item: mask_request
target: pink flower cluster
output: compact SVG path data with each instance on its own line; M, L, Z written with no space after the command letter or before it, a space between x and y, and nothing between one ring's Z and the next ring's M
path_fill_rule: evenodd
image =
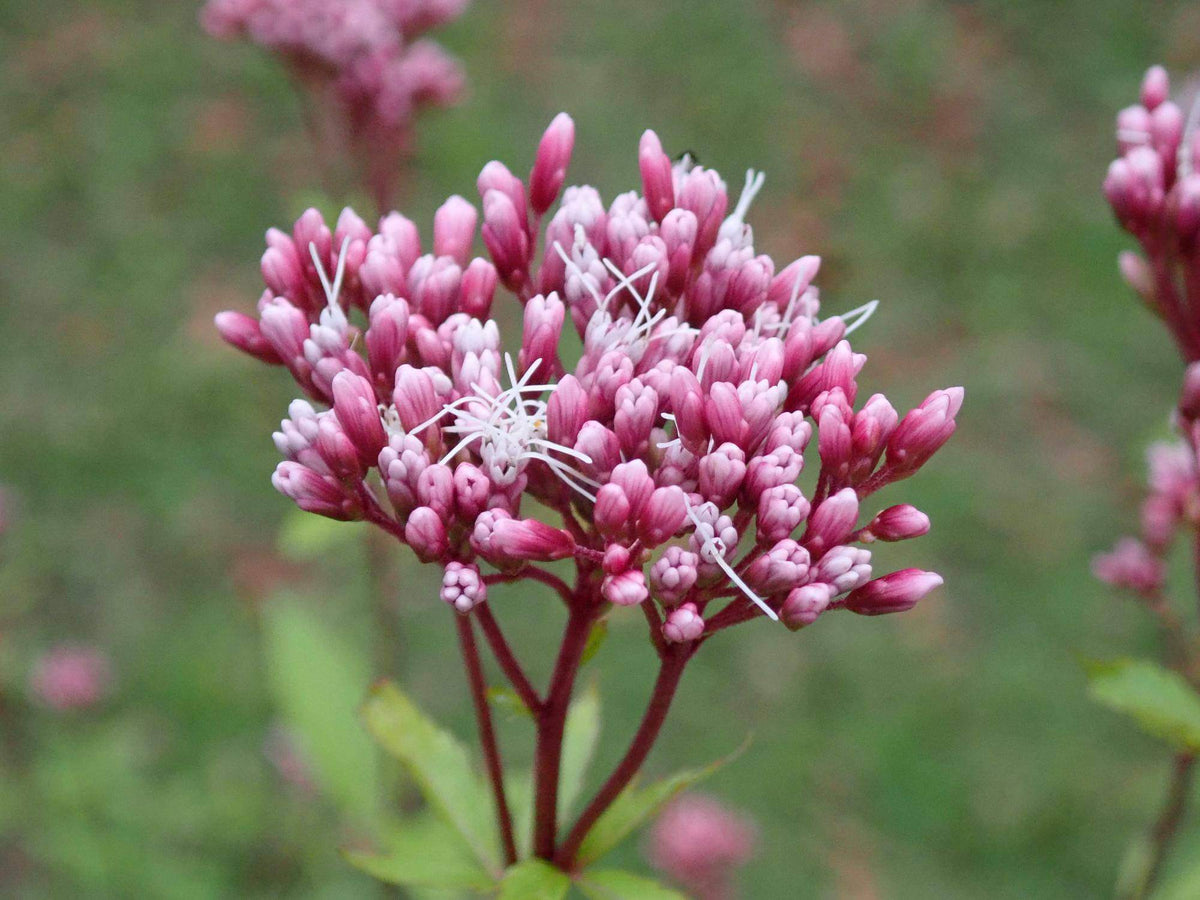
M247 38L279 55L318 107L330 101L338 106L351 142L363 157L371 179L386 177L379 169L396 164L396 156L408 147L413 116L424 106L450 106L461 97L465 81L461 68L436 42L416 37L461 15L469 0L209 0L200 15L207 32L222 39Z
M111 689L112 676L110 659L104 653L91 647L64 645L54 648L43 655L36 663L30 679L30 691L35 698L46 706L59 711L88 708L95 705L105 698Z
M647 853L650 863L699 900L728 900L732 895L731 879L734 872L747 863L753 854L756 841L756 830L753 823L732 812L712 798L697 794L687 794L672 801L656 820L650 833Z
M1121 226L1136 238L1145 253L1123 252L1118 261L1123 277L1153 311L1165 321L1187 362L1200 360L1200 170L1200 150L1195 141L1197 105L1187 117L1169 97L1169 79L1163 67L1155 66L1144 75L1140 102L1119 112L1116 125L1119 157L1109 166L1103 190Z
M573 559L586 592L615 605L661 610L661 641L687 643L759 614L802 628L833 608L869 615L907 610L943 579L915 568L873 578L870 543L915 538L929 530L928 517L908 504L866 513L871 494L916 472L952 435L963 389L937 390L903 416L879 393L860 403L857 378L866 360L846 339L874 307L818 319L817 257L803 257L781 269L756 250L745 217L763 178L751 172L736 204L716 171L668 158L653 131L644 133L638 153L643 189L622 194L606 205L592 186L563 187L574 141L574 123L563 113L547 129L526 182L497 161L486 164L477 180L483 214L461 197L451 197L434 216L432 248L423 248L415 224L394 212L372 229L348 209L331 228L314 209L303 214L290 233L268 231L258 316L221 312L216 324L229 343L264 361L286 366L309 398L293 402L274 439L283 457L273 484L302 508L331 518L371 520L444 570L442 599L464 613L487 598L487 585L543 571L535 562ZM501 285L524 309L518 352L505 353L492 308ZM532 500L557 516L549 525L523 509ZM478 232L488 256L471 258ZM710 604L732 598L716 615Z

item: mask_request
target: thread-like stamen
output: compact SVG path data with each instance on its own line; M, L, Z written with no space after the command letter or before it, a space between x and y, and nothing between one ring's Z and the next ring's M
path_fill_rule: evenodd
M779 617L762 598L758 596L725 559L724 554L728 548L723 540L715 534L714 526L701 522L694 509L689 503L687 514L694 524L696 536L701 539L701 558L716 564L729 578L734 585L749 599L762 609L765 614L774 621L778 621ZM713 532L706 536L702 536L701 528Z
M841 315L843 322L848 322L846 330L844 334L848 335L859 328L868 321L875 312L879 304L880 300L872 300L865 304Z
M318 253L315 242L309 242L310 255L314 263L318 276L326 295L328 305L333 306L337 304L344 275L346 259L346 252L351 241L350 236L346 236L339 252L336 267L335 278L331 284Z

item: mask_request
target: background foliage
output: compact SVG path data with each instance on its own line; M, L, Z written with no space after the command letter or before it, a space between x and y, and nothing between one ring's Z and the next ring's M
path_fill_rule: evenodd
M932 388L963 382L969 395L957 437L905 491L936 523L909 562L945 572L948 587L909 615L872 621L834 615L800 636L759 623L715 641L690 672L649 774L711 761L755 731L755 744L709 786L760 818L764 849L743 880L752 896L929 897L1061 897L1107 893L1125 842L1151 818L1169 761L1162 749L1119 717L1089 703L1078 658L1151 654L1152 624L1089 579L1087 558L1130 525L1142 445L1163 430L1180 369L1165 337L1117 279L1114 256L1124 244L1099 194L1116 109L1134 99L1142 70L1158 59L1185 73L1200 63L1200 14L1192 4L1065 0L771 2L478 2L443 38L465 61L474 93L464 106L426 121L407 211L425 228L446 193L472 195L475 173L493 156L525 171L542 127L561 108L574 114L580 135L572 173L611 194L635 183L637 135L653 125L672 152L690 149L736 184L746 166L765 168L769 186L750 216L761 243L778 258L820 252L825 303L833 311L884 300L857 346L872 355L863 386L910 406ZM338 848L361 840L362 785L349 779L326 792L283 780L268 758L279 722L338 729L350 717L314 711L278 660L306 653L303 633L280 637L279 592L327 628L367 680L389 671L437 718L467 735L471 723L448 616L428 573L389 555L372 582L353 525L332 537L297 521L267 480L276 458L268 436L291 396L286 380L219 345L210 324L214 311L254 303L262 232L316 201L330 214L351 198L322 196L296 102L279 68L252 47L216 44L198 31L192 4L123 0L77 3L8 0L0 6L0 477L16 496L13 525L0 542L0 892L20 896L377 897L382 889L343 863ZM115 695L95 712L58 716L28 701L27 674L39 651L65 639L99 643L115 657ZM619 615L588 674L599 681L607 711L597 761L612 765L643 702L653 662L636 617ZM535 647L556 632L547 596L510 590L495 601ZM1195 824L1182 839L1180 869L1200 841ZM370 753L357 735L343 748L352 761ZM381 590L395 602L380 615L369 598ZM330 744L306 748L319 772ZM615 862L638 867L632 845Z

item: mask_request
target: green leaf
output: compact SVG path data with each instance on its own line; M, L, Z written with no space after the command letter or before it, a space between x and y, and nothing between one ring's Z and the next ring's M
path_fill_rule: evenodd
M500 686L487 688L486 697L489 703L497 710L510 719L533 719L533 714L515 691L510 688Z
M376 752L355 713L371 678L363 655L344 642L310 607L293 595L280 595L263 607L263 623L269 684L284 719L297 736L318 785L348 813L365 818L375 813L379 788Z
M507 870L502 881L499 894L499 900L560 900L565 897L570 887L570 878L562 871L539 859L530 859L516 864Z
M618 870L587 871L579 882L579 887L591 900L687 900L686 895L664 886L653 880L627 872Z
M1153 860L1153 847L1147 838L1139 837L1129 845L1120 863L1114 896L1118 898L1141 898L1146 896L1146 889Z
M1153 895L1154 900L1193 900L1200 895L1200 865L1193 865L1184 868L1182 872L1166 881ZM1189 855L1186 851L1194 848L1185 848L1176 855L1183 859L1187 859ZM1131 894L1118 894L1119 897L1128 896L1138 896Z
M558 818L564 820L582 789L587 769L592 759L600 731L600 698L597 686L593 681L571 705L567 716L562 751L558 800Z
M1146 732L1167 741L1178 749L1200 751L1200 698L1182 676L1151 661L1126 659L1107 663L1093 663L1088 666L1089 693L1097 702L1134 717Z
M633 784L620 794L606 812L600 816L583 841L578 856L578 864L583 867L600 858L620 844L627 836L653 815L668 801L677 794L710 776L743 753L749 743L749 738L743 745L731 754L704 767L684 770L643 788Z
M598 619L590 630L580 659L580 666L586 665L597 653L607 637L608 633L608 619Z
M351 865L384 882L411 887L424 887L486 891L495 888L495 882L479 865L456 832L444 822L431 816L416 816L391 829L379 853L368 853L348 850L342 853Z
M374 686L362 709L362 714L368 730L385 749L405 765L432 808L462 836L478 859L490 870L497 869L497 849L499 845L492 797L465 747L453 736L436 725L392 682L383 682Z
M506 794L513 820L514 839L520 859L529 856L532 842L532 828L534 795L532 778L529 772L519 771L506 774L505 779Z

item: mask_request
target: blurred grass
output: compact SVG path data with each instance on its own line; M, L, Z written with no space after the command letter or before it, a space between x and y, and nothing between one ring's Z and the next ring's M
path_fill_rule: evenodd
M472 194L476 171L493 156L525 170L541 128L559 108L575 115L579 137L573 173L611 194L636 184L636 138L652 125L672 151L691 149L735 183L748 165L766 169L769 187L750 215L761 244L778 258L820 252L827 309L884 301L856 346L872 355L861 384L911 406L932 388L964 382L968 396L958 435L932 467L894 494L929 511L936 526L927 540L881 556L944 571L948 587L909 615L876 621L836 615L800 636L761 626L738 629L699 657L651 770L708 761L755 733L755 745L711 787L761 820L764 848L743 879L748 897L1057 897L1107 894L1126 841L1150 821L1168 767L1167 754L1123 721L1087 703L1077 657L1154 652L1151 625L1089 579L1088 557L1132 524L1142 445L1162 430L1180 368L1162 333L1117 279L1114 254L1125 245L1099 195L1115 110L1133 100L1142 70L1156 60L1188 73L1200 59L1200 17L1189 3L1060 2L613 2L477 4L444 38L470 72L471 100L425 122L409 213L424 227L446 193ZM292 395L284 377L220 347L209 325L215 310L253 304L263 229L289 221L315 197L332 213L349 198L323 198L294 100L279 69L252 47L214 43L197 30L192 5L123 0L76 4L8 0L0 9L0 335L0 477L18 496L15 526L0 541L0 737L0 890L19 896L371 896L376 889L336 858L344 834L331 807L279 781L260 749L277 713L268 694L256 605L284 583L304 583L330 624L369 653L373 622L359 555L341 552L305 563L279 558L272 539L289 507L267 482L276 457L267 436ZM405 567L398 626L403 677L424 706L467 735L471 724L446 618L428 571ZM94 640L114 654L119 681L113 702L94 713L56 718L25 700L25 676L38 651L61 639ZM642 704L652 665L634 617L618 615L596 663L607 710L600 762L615 760ZM531 651L556 639L543 595L508 590L494 604Z

